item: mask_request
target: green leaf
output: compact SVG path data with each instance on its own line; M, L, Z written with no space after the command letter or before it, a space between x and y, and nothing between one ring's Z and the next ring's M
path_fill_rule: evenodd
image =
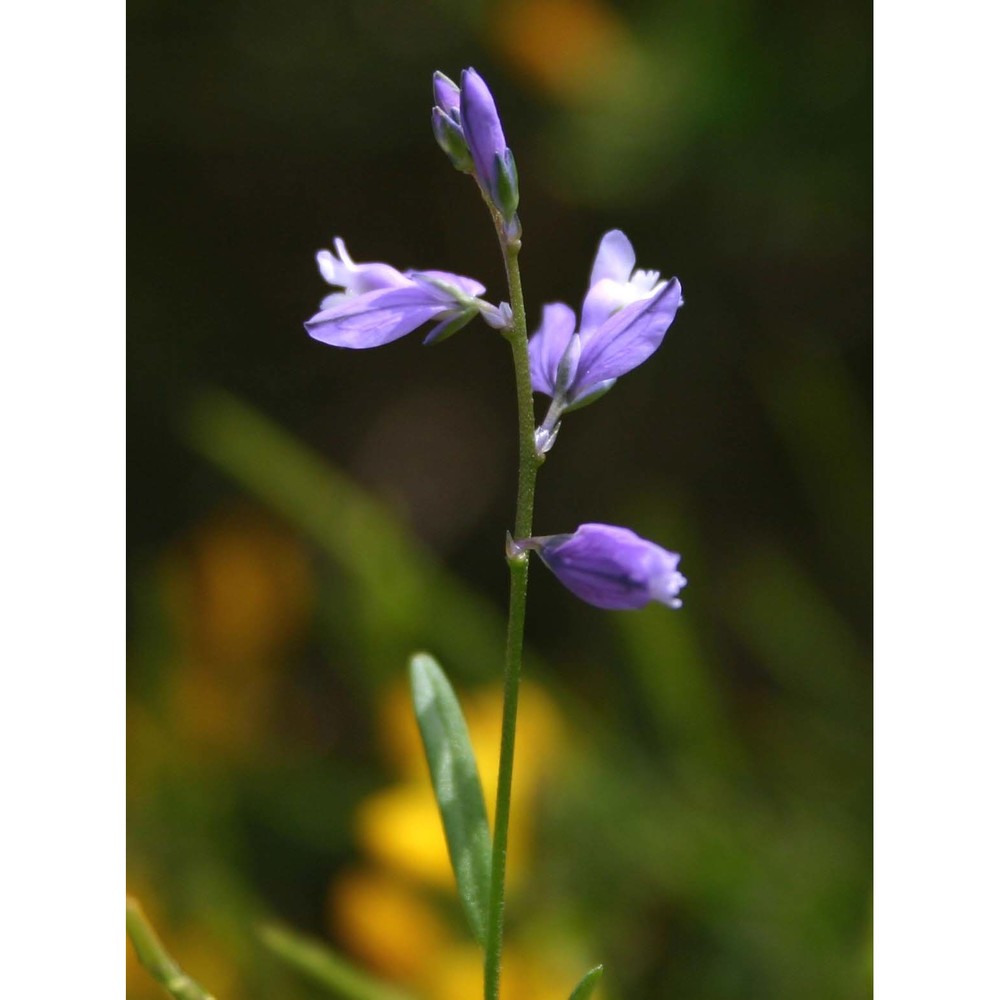
M135 899L127 896L127 932L140 962L152 976L174 1000L214 1000L205 989L183 972L166 950Z
M276 925L268 925L260 929L260 937L267 948L297 971L344 1000L413 1000L410 996L358 969L323 943Z
M575 988L570 996L569 1000L589 1000L603 974L603 965L598 965L585 974Z
M418 653L410 659L410 673L412 696L459 893L473 935L482 946L485 942L491 863L490 856L491 844L481 784L465 721L455 694L437 662L428 654Z

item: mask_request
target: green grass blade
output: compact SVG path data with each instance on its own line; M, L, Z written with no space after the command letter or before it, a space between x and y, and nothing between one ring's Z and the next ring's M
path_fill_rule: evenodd
M472 932L481 945L485 940L486 917L489 900L490 852L491 843L482 788L466 725L458 700L440 667L430 655L421 653L413 656L410 662L411 689L415 709L461 901Z
M450 662L461 663L467 675L497 676L503 668L504 620L495 608L446 571L434 555L378 499L357 485L353 480L248 404L222 390L207 390L198 397L188 414L186 437L195 450L296 527L348 575L369 620L378 623L377 634L386 654L378 658L378 666L388 673L414 648L432 647Z
M360 970L323 943L276 925L268 925L260 929L261 940L270 951L299 973L343 1000L413 1000L412 996L380 981Z
M177 1000L214 1000L211 994L183 972L166 950L136 900L127 896L127 932L140 962L169 995Z
M570 996L569 1000L589 1000L597 986L603 974L603 965L598 965L585 974L575 988Z

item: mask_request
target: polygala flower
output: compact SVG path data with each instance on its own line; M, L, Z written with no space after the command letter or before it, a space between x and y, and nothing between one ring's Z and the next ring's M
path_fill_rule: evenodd
M545 564L570 591L586 602L603 609L626 610L642 608L654 600L676 609L682 605L678 596L687 581L678 570L680 556L640 537L627 528L597 523L580 525L574 533L532 538L511 544L513 551L535 550Z
M519 235L516 213L519 201L518 178L513 155L506 141L494 98L482 77L473 68L463 70L460 87L442 73L436 72L433 79L435 105L432 111L432 126L437 141L458 169L474 174L483 191L505 221L510 239Z
M545 305L541 325L529 342L533 390L553 397L556 421L563 412L576 408L610 389L617 379L642 363L658 348L682 303L681 286L677 278L661 281L659 272L636 270L634 249L623 232L613 229L602 238L591 273L590 286L583 303L578 331L575 312L562 302Z
M479 314L493 327L502 327L508 322L509 310L503 305L499 308L479 298L485 287L471 278L437 270L401 272L386 263L355 263L350 257L342 240L334 240L337 256L324 249L316 255L321 274L327 282L341 290L328 295L321 303L321 311L305 323L306 331L315 339L334 346L360 349L380 346L391 342L432 321L437 322L423 343L437 342L456 332Z

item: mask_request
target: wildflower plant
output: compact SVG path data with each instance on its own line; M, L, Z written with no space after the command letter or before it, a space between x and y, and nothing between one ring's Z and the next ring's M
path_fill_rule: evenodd
M439 270L399 270L388 263L355 263L340 237L315 257L322 277L333 289L304 327L313 339L342 349L378 348L427 326L424 344L439 343L480 318L509 343L515 373L519 455L514 521L504 546L510 576L503 705L494 828L489 828L479 771L460 704L439 664L428 653L417 653L410 661L411 693L461 903L471 932L483 950L483 993L485 1000L499 1000L508 835L529 570L532 553L578 598L601 609L631 610L656 602L678 609L685 579L678 569L680 556L624 527L589 522L559 534L533 535L535 480L569 413L598 400L659 348L683 301L678 278L662 279L658 271L638 270L632 244L623 232L614 229L601 237L579 314L561 301L544 305L537 330L529 337L518 259L522 244L517 168L494 99L484 79L472 68L463 71L459 85L440 72L433 76L432 133L454 167L475 180L492 219L506 269L508 300L493 304L483 298L486 288L473 278ZM603 970L600 965L586 973L569 995L570 1000L584 1000L592 994ZM148 963L161 982L175 971L159 956ZM543 420L536 423L534 393L549 399ZM175 996L204 996L186 978Z

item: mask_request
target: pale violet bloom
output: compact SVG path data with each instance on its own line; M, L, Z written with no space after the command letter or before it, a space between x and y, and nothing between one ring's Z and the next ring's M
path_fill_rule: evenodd
M391 342L432 321L436 324L424 340L425 344L438 341L456 332L479 314L492 326L502 328L509 323L509 306L496 307L480 298L486 287L473 279L437 270L401 272L386 263L355 263L338 237L334 242L337 254L324 250L317 253L317 262L323 279L340 290L327 296L321 303L321 311L304 324L312 338L334 346L360 349L380 346Z
M603 610L638 610L654 600L674 609L681 607L679 593L688 581L678 570L680 556L640 537L627 528L597 523L581 524L572 534L537 537L510 544L515 551L535 550L544 563L567 588L579 598Z
M535 434L539 454L544 454L554 443L561 415L599 397L613 386L617 379L645 361L658 348L683 301L679 279L660 280L659 272L635 269L635 253L629 240L621 230L610 231L602 238L591 273L590 286L583 303L579 328L575 312L562 302L545 305L541 325L528 342L533 390L550 396L554 400L543 424Z
M659 347L682 302L680 282L675 278L662 282L658 272L636 270L634 249L625 234L615 229L602 237L591 273L590 286L583 304L578 332L575 312L562 302L544 306L542 323L529 342L532 382L534 390L562 400L563 411L608 388L618 378L642 363Z

